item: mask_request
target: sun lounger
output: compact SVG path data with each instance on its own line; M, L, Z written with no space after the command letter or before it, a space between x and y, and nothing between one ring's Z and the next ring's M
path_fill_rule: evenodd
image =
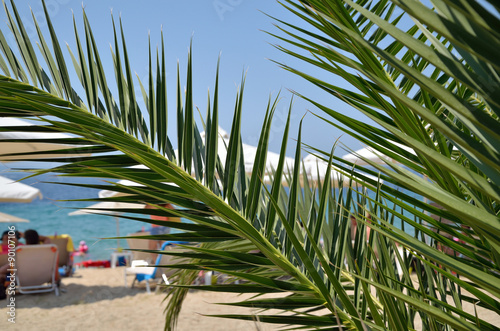
M8 263L8 254L0 254L0 266L2 266Z
M16 281L18 289L20 293L37 293L54 291L58 297L59 291L56 280L57 263L58 251L57 246L53 244L47 245L25 245L16 248Z
M127 238L127 243L130 249L138 249L149 250L150 248L149 244L149 240L132 238ZM132 251L132 260L144 260L148 262L148 264L152 264L155 260L155 255L147 252ZM143 236L150 235L150 232L139 232L135 233L129 234L129 236Z
M50 242L58 247L59 257L58 263L58 267L61 268L60 271L61 276L67 276L65 277L71 276L73 269L73 258L71 254L73 253L74 249L72 238L68 235L60 235L56 237L52 236L49 236Z
M134 279L131 287L134 287L135 282L145 281L147 292L151 294L150 286L150 282L158 278L158 285L163 280L168 283L168 277L176 270L168 268L161 268L157 265L167 265L172 264L172 256L163 254L159 254L154 265L150 265L147 261L143 260L133 260L131 268L125 268L125 286L127 286L127 282L126 275L134 275ZM170 242L165 242L160 249L163 251L167 251L175 249L178 249L175 244ZM178 261L176 258L176 264Z

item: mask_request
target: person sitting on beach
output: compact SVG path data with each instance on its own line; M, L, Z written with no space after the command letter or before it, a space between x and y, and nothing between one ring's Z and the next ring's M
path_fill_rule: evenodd
M29 229L24 232L24 237L26 245L31 245L46 244L50 243L50 239L44 236L40 236L36 230ZM5 288L4 283L7 279L7 275L8 271L11 267L9 263L8 263L0 267L0 299L5 299ZM59 279L60 279L58 270L56 268L56 279L59 283Z
M8 254L8 251L9 239L15 243L13 244L17 247L19 245L24 245L18 241L22 237L22 233L18 231L14 231L14 236L9 237L9 230L7 230L3 232L2 237L2 243L0 247L0 254Z
M170 234L170 227L166 226L156 225L158 224L151 224L150 235L155 235ZM181 221L179 217L169 217L163 216L151 215L151 220L162 221L180 222ZM158 249L162 244L162 240L151 240L149 243L149 249ZM164 208L171 209L176 209L169 203L164 204L160 204L159 206ZM158 209L153 205L147 205L145 209Z
M48 244L50 244L51 243L50 238L37 234L39 233L35 230L29 229L24 232L24 237L26 245Z
M49 238L45 236L39 235L37 231L32 229L31 229L24 231L24 238L27 246L28 245L50 244L51 243L50 238ZM56 276L55 278L59 287L60 278L59 271L57 267L56 270ZM57 257L56 267L58 264L59 266L59 257Z
M2 244L0 247L0 255L7 255L9 252L9 245L11 250L12 250L19 246L24 245L18 241L22 236L22 232L11 230L5 230L2 235ZM0 300L6 299L6 295L4 283L7 279L7 274L10 264L8 263L0 266Z

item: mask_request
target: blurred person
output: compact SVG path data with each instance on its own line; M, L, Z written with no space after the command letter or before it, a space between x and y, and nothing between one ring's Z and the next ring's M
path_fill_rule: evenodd
M51 243L50 238L49 238L45 236L39 235L37 231L32 229L31 229L24 231L24 237L26 245L46 244L50 244Z
M0 254L8 254L8 250L9 240L13 241L15 246L22 245L19 241L22 236L22 233L16 230L14 232L14 236L9 238L9 234L10 230L7 230L3 232L2 237L2 243L0 247Z
M48 237L39 235L36 230L29 229L24 232L24 237L26 245L50 244L50 240ZM7 270L11 269L11 265L8 263L0 267L0 300L6 298L5 290L5 286L4 284L7 279L7 274L11 272ZM58 269L56 267L56 279L59 287L60 279ZM19 238L21 235L19 232ZM3 241L3 235L2 238ZM17 238L17 233L16 236Z
M356 236L358 224L357 220L355 215L351 214L350 216L351 226L350 231L351 229L351 240L354 242ZM371 228L368 226L366 226L366 240L368 241L370 236ZM366 222L371 223L371 214L368 213L366 218Z
M163 226L155 224L151 224L150 234L155 235L170 234L170 227L166 226ZM163 216L151 215L151 219L157 221L162 221L179 222L181 221L179 217L171 217ZM149 248L153 250L154 249L159 249L162 244L162 240L150 240L149 244ZM175 209L171 203L167 203L165 204L161 204L158 206L165 208L173 210ZM153 205L147 205L145 209L157 209L157 207Z

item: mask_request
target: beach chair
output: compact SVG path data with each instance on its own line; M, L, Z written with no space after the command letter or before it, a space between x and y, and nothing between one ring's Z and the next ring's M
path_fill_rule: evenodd
M158 278L158 284L161 284L162 279L168 284L168 277L176 270L168 268L161 268L157 265L167 265L172 264L172 256L163 254L159 254L154 265L150 265L144 260L133 260L131 267L125 269L125 288L127 285L127 275L135 275L131 287L134 287L135 282L145 281L147 293L151 293L150 282ZM164 242L161 248L161 251L169 251L177 248L174 242Z
M130 249L134 249L149 250L149 240L132 238L127 238L127 243ZM137 260L143 260L149 263L147 264L152 264L155 259L154 254L149 253L145 252L136 251L132 251L132 261ZM150 232L139 232L135 233L129 234L129 236L145 236L150 235Z
M67 277L71 276L73 271L73 258L72 253L74 252L74 248L72 238L68 235L60 235L56 237L54 236L49 236L50 242L58 247L59 257L58 263L59 271L60 275Z
M0 254L0 266L2 266L8 263L8 254Z
M47 245L27 245L16 247L16 281L19 292L23 294L49 292L54 291L57 297L59 294L56 277L58 252L57 246L52 243Z

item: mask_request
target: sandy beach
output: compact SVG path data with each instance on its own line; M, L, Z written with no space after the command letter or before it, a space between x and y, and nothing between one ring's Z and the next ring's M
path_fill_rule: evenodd
M113 268L97 268L77 269L74 276L62 279L62 292L59 297L52 293L23 295L16 293L16 324L7 321L7 300L1 301L0 330L21 330L26 331L35 330L39 331L48 330L52 331L65 330L162 330L164 325L164 294L147 293L143 283L131 288L132 276L127 277L128 288L124 286L124 267ZM257 322L215 318L203 315L210 314L249 313L247 309L215 304L242 300L245 296L236 294L190 291L183 305L176 330L257 330L262 331L277 330L281 325L262 324ZM479 308L478 314L494 325L500 325L500 316L490 311L485 311ZM473 314L475 308L469 304L465 304L463 308ZM421 330L421 325L416 325L417 330Z
M58 298L53 292L44 294L16 295L16 324L7 321L7 315L6 300L1 301L0 330L49 330L53 331L62 330L162 330L164 325L164 294L147 294L143 283L131 288L132 276L128 276L128 287L124 287L124 273L123 268L89 268L77 270L74 276L62 279L62 287L65 291ZM271 330L276 329L271 325L255 324L254 322L208 317L202 314L215 314L228 313L228 309L233 313L244 312L249 310L211 304L242 300L238 295L225 293L209 293L198 291L192 291L188 295L182 309L176 330Z

